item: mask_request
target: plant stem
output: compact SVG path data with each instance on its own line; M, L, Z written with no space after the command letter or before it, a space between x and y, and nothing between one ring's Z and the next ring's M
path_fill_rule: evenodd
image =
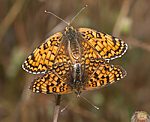
M61 95L57 95L56 100L56 105L54 109L53 122L57 122L60 109L60 107Z

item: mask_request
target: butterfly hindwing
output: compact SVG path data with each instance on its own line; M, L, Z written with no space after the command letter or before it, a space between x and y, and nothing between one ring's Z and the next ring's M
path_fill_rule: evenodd
M78 31L81 35L82 38L92 47L96 50L101 57L101 58L105 59L110 60L120 57L125 53L128 47L128 45L123 41L117 38L107 34L100 32L95 31L95 30L88 28L79 28Z
M62 38L62 33L60 32L57 33L49 37L46 41L47 42L45 42L34 50L32 54L28 56L28 57L22 66L24 70L30 73L37 74L45 73L49 67L50 68L53 64L54 60L59 48Z

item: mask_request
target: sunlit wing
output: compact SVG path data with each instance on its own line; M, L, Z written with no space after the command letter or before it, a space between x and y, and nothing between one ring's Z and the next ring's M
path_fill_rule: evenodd
M92 89L103 87L109 84L111 84L125 77L126 75L126 71L122 68L118 66L110 65L106 63L102 64L101 64L89 78L85 84L84 88L83 86L84 90L94 90Z
M97 68L98 67L100 67L98 66L102 64L106 61L105 60L101 58L97 51L94 50L87 42L83 41L82 42L82 46L83 50L82 57L82 63L81 63L84 70L83 70L87 75L88 73L88 76L92 75L93 73Z
M65 51L61 49L64 49L63 45L61 48L62 37L62 33L61 32L54 34L54 35L49 37L44 43L34 50L32 54L27 57L29 58L27 58L22 66L24 70L30 73L37 74L45 73L49 68L50 70L52 66L55 62L56 57L58 54L59 52L59 58L57 58L56 63L60 61L61 62L68 60L64 56Z
M123 41L117 38L107 34L95 31L95 30L87 28L79 28L78 31L81 35L84 40L96 51L97 51L100 57L104 59L110 60L120 57L127 51L128 47L128 45Z
M99 65L104 65L106 62L102 59L89 59L91 60L87 59L85 60L85 64L82 65L85 66L84 73L88 76L85 78L91 77L89 76L93 75L93 73L101 66Z
M63 79L55 74L56 73L50 72L46 74L45 74L41 77L38 78L33 81L30 87L30 89L34 92L38 93L51 94L51 93L56 94L66 94L71 92L72 91L71 87L67 84L66 80L68 79L64 78L66 79Z
M32 82L31 87L30 87L33 92L40 93L48 94L52 93L57 94L67 94L72 92L72 89L70 85L69 84L70 79L71 75L70 77L71 66L70 66L71 64L67 62L61 62L63 63L59 63L53 64L52 68L54 68L48 72L44 75L43 76L36 79Z
M72 68L71 63L67 62L63 62L61 63L57 63L52 66L53 71L52 69L52 71L56 74L63 79L66 79L66 77L69 81L69 75L70 77L69 73L70 75ZM50 70L49 72L51 72Z
M95 59L101 58L101 57L95 49L91 47L88 43L82 40L82 49L83 49L82 53L82 57L85 59L86 59L97 58Z
M54 59L54 63L56 64L59 63L63 63L68 62L69 65L71 61L69 56L67 54L67 50L64 48L66 48L63 42L60 48L59 48L57 53Z

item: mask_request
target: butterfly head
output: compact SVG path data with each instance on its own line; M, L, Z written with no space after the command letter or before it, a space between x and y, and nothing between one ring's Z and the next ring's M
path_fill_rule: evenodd
M77 32L76 29L75 29L70 25L68 25L65 29L65 34L69 41L70 40L71 41L72 40L76 40L77 36Z
M65 33L68 33L75 32L75 29L73 28L74 27L69 24L65 29Z

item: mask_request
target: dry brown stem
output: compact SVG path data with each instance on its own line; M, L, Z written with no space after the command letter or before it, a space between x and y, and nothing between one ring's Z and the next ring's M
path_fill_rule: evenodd
M60 109L61 95L57 95L56 100L56 105L54 109L53 122L57 122L58 121L58 117Z

